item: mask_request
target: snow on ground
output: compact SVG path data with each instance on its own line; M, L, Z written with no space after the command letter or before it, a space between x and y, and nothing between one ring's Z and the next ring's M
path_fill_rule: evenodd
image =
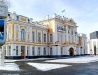
M17 64L13 63L5 63L4 66L0 67L0 70L4 70L11 71L19 71L20 70Z
M42 63L26 63L38 69L39 70L44 71L48 71L54 69L65 67L71 66L72 65L59 64L54 64Z
M51 60L44 61L47 62L51 62L64 63L87 63L94 62L98 61L98 56L80 56L82 57L77 57L65 59L61 59Z
M14 60L12 59L4 59L4 62L10 62L23 61L27 61L40 60L51 60L56 58L41 58L31 59L25 58L23 59Z

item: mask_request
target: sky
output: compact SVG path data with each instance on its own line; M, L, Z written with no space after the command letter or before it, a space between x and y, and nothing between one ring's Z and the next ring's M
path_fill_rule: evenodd
M42 20L46 17L44 16L50 15L50 16L55 13L59 15L64 16L70 18L71 18L78 24L76 25L80 27L77 28L78 33L83 33L87 35L88 38L90 33L98 30L98 25L97 27L98 21L98 0L9 0L11 1L11 5L12 5L10 9L9 7L9 11L11 12L15 12L20 15L27 16L25 17L33 18L34 21ZM65 10L65 12L63 13L60 11Z

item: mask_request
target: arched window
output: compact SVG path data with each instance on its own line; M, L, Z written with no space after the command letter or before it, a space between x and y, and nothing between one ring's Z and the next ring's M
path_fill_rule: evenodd
M24 40L25 38L25 30L23 28L21 31L21 39Z

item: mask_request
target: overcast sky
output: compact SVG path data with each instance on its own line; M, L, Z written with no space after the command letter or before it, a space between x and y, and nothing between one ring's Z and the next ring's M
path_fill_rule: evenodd
M11 0L12 7L8 10L11 12L16 12L17 14L26 16L30 18L32 18L35 20L33 21L40 20L44 19L46 15L52 15L54 13L59 14L57 15L65 16L69 18L73 18L73 19L77 24L79 27L78 26L78 31L79 33L83 33L87 34L88 37L89 35L89 33L93 32L98 30L98 0ZM63 13L60 11L64 10L65 8L65 12Z

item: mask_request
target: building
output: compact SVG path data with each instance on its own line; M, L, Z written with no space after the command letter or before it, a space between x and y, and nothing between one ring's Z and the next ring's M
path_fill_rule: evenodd
M43 20L38 22L34 22L32 18L30 18L20 15L15 14L17 13L11 13L9 12L7 20L7 37L5 45L1 48L4 50L5 58L7 59L11 58L13 59L28 58L46 57L56 57L67 56L71 56L86 55L87 53L87 38L85 34L78 34L77 30L78 26L76 24L73 19L70 19L63 16L63 17L59 15L55 14L54 13L51 17L46 15L45 20Z
M89 54L94 55L98 55L98 39L93 39L89 40L88 44L88 48Z
M98 55L98 31L96 31L91 33L90 34L90 39L88 41L88 48L89 54L94 55Z
M91 33L90 34L90 39L98 39L98 31L96 31Z

